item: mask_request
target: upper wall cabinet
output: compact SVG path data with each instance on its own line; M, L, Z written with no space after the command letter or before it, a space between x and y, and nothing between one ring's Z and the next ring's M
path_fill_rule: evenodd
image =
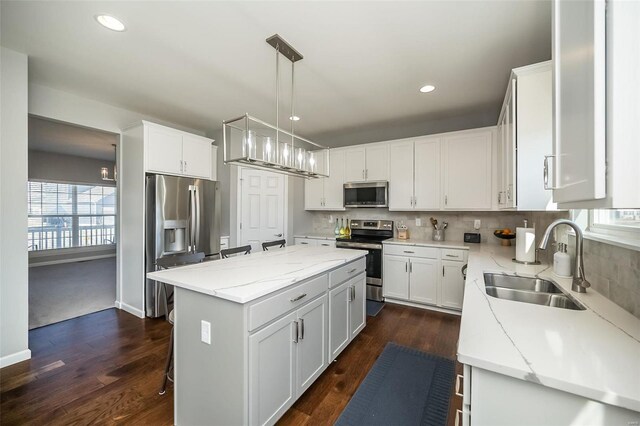
M640 129L640 80L637 73L640 67L640 2L619 0L563 1L555 0L553 6L553 105L554 109L553 156L550 166L549 186L553 186L553 198L561 208L640 208L640 145L637 140Z
M389 210L440 210L440 137L426 137L420 139L390 143L389 156Z
M536 210L555 210L556 206L552 201L552 192L545 189L543 170L547 157L552 148L552 88L551 61L541 63L515 69L512 71L497 128L497 201L499 209Z
M345 149L345 156L347 165L345 179L346 182L383 181L389 180L389 161L388 157L389 151L389 145L386 143L376 143Z
M329 178L305 179L305 210L344 210L343 193L343 185L345 181L345 158L346 150L340 149L330 149ZM320 160L323 157L319 156Z
M149 172L202 178L216 180L216 159L217 147L212 145L213 140L149 122L143 122L146 165L145 171Z
M495 130L491 128L451 133L443 135L441 144L442 190L443 209L448 210L492 210L492 149Z

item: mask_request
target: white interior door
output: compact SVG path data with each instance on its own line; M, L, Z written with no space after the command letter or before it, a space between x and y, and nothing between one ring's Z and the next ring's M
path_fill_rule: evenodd
M285 226L284 215L285 208L284 185L284 176L276 173L242 167L241 174L240 239L240 245L251 245L254 252L262 251L261 244L267 241L271 241L283 238Z

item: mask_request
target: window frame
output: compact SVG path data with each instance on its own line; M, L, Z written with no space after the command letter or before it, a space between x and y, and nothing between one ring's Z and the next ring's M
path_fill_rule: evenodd
M612 225L597 223L595 221L595 209L590 209L588 213L588 224L587 231L597 234L606 235L614 237L619 237L628 239L637 240L640 244L640 227L629 227L621 225ZM637 209L629 209L633 211Z

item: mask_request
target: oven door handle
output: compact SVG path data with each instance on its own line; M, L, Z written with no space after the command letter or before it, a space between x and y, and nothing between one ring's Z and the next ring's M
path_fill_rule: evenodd
M341 242L337 242L336 245L337 248L356 248L380 250L382 249L382 245L380 244L369 243Z

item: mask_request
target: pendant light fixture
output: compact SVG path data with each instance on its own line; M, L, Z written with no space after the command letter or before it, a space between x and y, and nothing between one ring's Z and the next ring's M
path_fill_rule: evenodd
M295 114L294 92L295 86L295 63L304 57L277 34L266 39L267 43L275 49L276 58L276 107L275 126L252 116L246 113L242 116L232 119L223 121L223 136L224 164L235 164L253 168L264 169L280 173L308 178L329 177L329 149L295 134L294 130L295 122L300 119ZM291 61L291 109L289 117L290 131L282 129L279 122L280 110L280 83L279 79L280 55Z
M103 181L116 182L117 180L117 169L116 164L114 161L113 172L113 178L109 178L109 169L106 167L102 167L101 170L101 178ZM116 162L117 160L117 148L115 144L111 144L116 152Z

